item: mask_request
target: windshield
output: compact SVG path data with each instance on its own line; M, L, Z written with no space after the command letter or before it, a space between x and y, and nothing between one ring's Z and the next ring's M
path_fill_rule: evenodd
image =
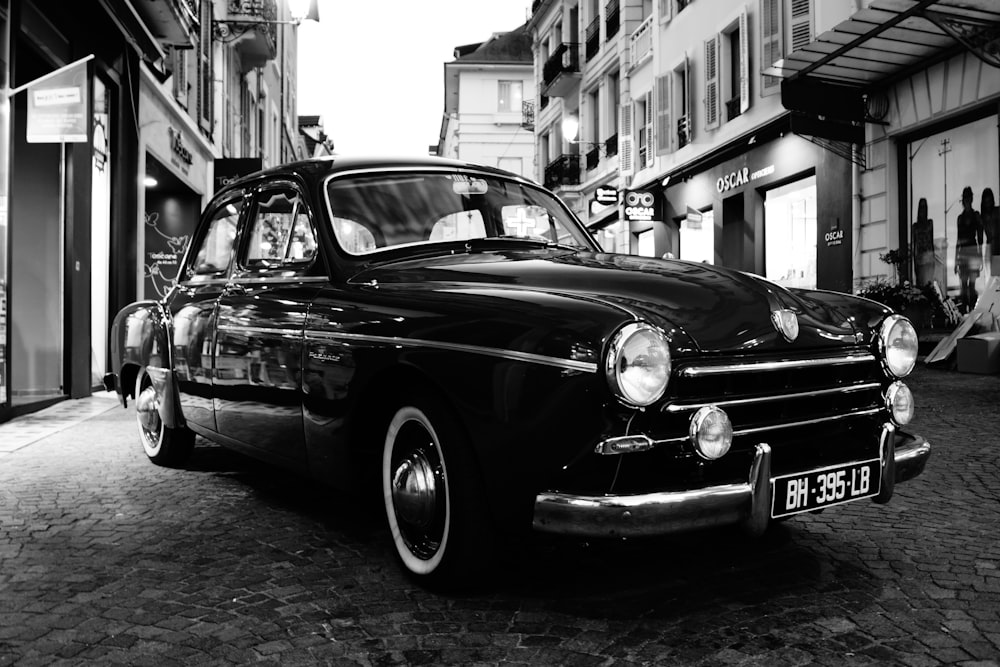
M364 255L385 249L416 244L496 238L527 240L588 250L596 248L588 235L552 194L528 185L498 177L459 172L383 173L353 175L331 179L327 186L328 201L335 237L344 251L354 255Z

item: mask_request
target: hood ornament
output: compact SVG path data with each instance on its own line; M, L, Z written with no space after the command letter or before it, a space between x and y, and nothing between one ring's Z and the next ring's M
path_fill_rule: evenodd
M771 312L771 320L774 327L789 342L794 342L798 336L799 330L799 326L797 316L795 312L789 309L778 309Z

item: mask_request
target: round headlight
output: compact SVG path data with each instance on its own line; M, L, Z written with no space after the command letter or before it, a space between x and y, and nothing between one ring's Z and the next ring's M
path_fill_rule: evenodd
M895 424L900 426L908 424L912 419L915 409L912 393L904 383L898 381L891 384L886 393L885 400L886 406L890 413L891 419Z
M900 378L907 376L913 369L917 358L918 348L918 341L916 332L909 320L900 315L893 314L887 317L881 325L879 336L879 346L884 365L888 371L893 377Z
M659 329L644 323L630 323L619 330L612 339L606 359L606 375L611 389L618 398L627 404L639 407L648 406L662 397L668 384L671 368L671 360L668 342L665 336Z
M715 406L703 406L692 417L689 428L689 435L696 452L702 457L708 460L714 460L720 458L728 452L732 442L733 432L731 421L723 410Z

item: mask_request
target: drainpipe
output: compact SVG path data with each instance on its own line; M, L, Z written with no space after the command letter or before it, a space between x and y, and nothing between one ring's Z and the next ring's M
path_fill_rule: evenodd
M861 185L861 167L856 161L852 161L852 291L860 277L861 271L861 246L860 242L862 206L863 196Z

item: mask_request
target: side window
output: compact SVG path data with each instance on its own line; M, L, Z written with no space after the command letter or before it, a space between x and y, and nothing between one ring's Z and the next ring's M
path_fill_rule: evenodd
M207 223L207 231L201 238L195 257L188 270L188 279L196 281L203 281L224 276L229 266L234 246L238 221L243 205L242 199L234 199L217 209Z
M264 190L259 193L256 211L248 227L248 240L245 264L247 268L266 268L309 264L317 253L317 243L307 211L298 193L291 189Z

